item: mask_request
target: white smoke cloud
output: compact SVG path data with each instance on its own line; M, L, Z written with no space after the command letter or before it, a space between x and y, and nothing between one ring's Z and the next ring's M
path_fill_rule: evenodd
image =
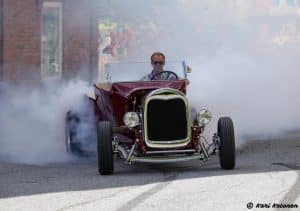
M8 85L1 93L0 100L1 104L0 123L0 132L1 136L0 141L0 160L15 162L39 164L66 161L72 159L66 152L64 133L65 127L65 116L67 111L73 107L80 106L84 95L89 89L86 83L79 81L77 82L71 82L60 87L39 89L18 88Z
M206 61L200 64L195 62L194 67L194 72L191 77L190 95L194 106L210 108L215 115L214 121L210 127L216 127L216 122L219 116L231 116L234 120L237 137L237 145L240 146L248 139L263 139L272 138L285 135L290 130L299 130L300 127L298 123L300 116L299 108L300 104L300 100L298 96L299 84L297 81L300 75L298 69L299 63L285 57L280 60L274 60L270 57L265 59L253 57L233 52L221 52L212 59Z

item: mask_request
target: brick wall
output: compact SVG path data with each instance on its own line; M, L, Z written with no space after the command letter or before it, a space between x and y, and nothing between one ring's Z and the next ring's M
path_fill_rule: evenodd
M4 41L3 46L3 66L4 70L3 75L3 80L8 81L16 82L31 80L40 80L40 65L41 57L40 53L41 45L41 22L40 24L41 14L40 10L36 4L36 0L4 0L3 5L4 17L3 22L4 30L3 37Z
M3 60L3 80L17 83L23 82L28 83L35 82L39 83L41 80L41 13L43 1L46 2L46 0L3 0L4 19L3 20L4 31ZM78 75L87 80L91 80L91 74L94 75L97 71L97 63L98 59L97 44L98 35L97 26L97 22L94 16L94 8L92 4L96 2L95 0L48 0L63 2L63 73L62 75L63 79L69 79Z

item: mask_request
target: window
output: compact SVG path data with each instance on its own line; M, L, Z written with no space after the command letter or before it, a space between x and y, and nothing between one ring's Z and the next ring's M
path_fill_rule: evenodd
M62 76L62 3L58 2L43 2L42 19L42 34L41 40L42 44L41 55L41 63L42 68L41 73L42 79L60 79Z

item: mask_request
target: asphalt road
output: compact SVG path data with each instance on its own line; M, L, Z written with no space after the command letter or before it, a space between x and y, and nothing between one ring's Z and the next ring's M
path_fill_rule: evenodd
M279 208L280 205L298 205L298 209L292 207L291 210L300 210L300 138L291 138L282 140L275 140L266 142L258 141L248 146L238 153L236 170L227 171L220 169L217 156L202 165L196 161L186 163L162 165L136 164L129 166L117 161L115 165L115 176L101 176L97 174L96 159L86 159L72 163L54 164L43 166L24 165L7 163L0 163L0 210L55 210L59 211L70 210L161 210L248 210L247 205L254 210L289 210L285 208ZM272 207L275 202L277 207ZM259 206L271 206L263 208Z

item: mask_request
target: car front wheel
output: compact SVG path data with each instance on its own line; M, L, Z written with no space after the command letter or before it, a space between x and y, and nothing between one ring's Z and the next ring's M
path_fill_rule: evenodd
M106 121L103 121L98 123L97 134L97 144L98 164L98 170L101 175L109 175L113 174L114 170L113 160L112 139L112 131L111 127L110 122Z
M220 139L219 148L219 154L220 164L223 169L229 170L234 168L235 166L235 159L236 161L235 154L235 143L234 128L232 119L229 117L221 117L218 122L218 135Z

